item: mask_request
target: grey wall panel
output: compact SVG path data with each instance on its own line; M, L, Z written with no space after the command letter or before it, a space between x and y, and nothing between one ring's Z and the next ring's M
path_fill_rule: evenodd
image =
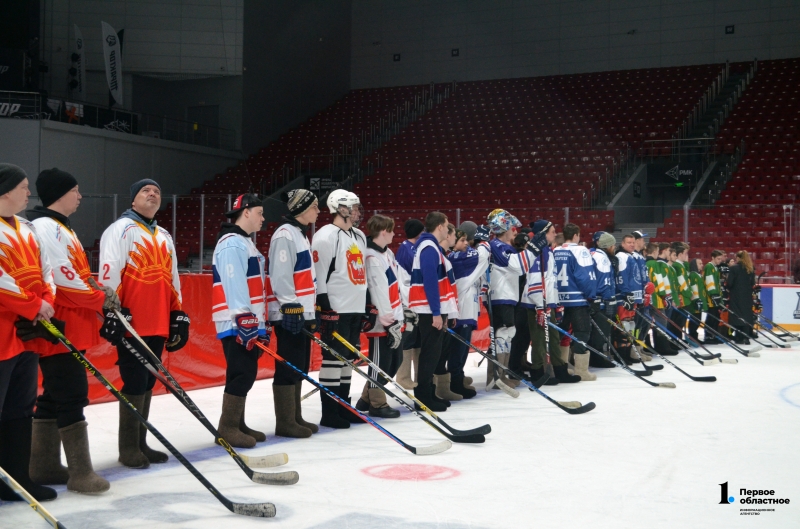
M457 81L578 73L611 69L643 68L758 59L776 59L800 55L800 40L796 36L800 24L800 2L789 0L699 0L685 1L663 0L543 0L486 2L458 1L404 2L353 0L351 88L374 87L417 83ZM459 58L449 58L450 48L460 48ZM725 25L735 25L734 35L725 34ZM401 63L392 62L394 52L402 55ZM425 52L422 57L415 55L421 45Z
M39 173L39 122L30 120L3 118L0 122L0 163L9 163L21 167L29 176L31 180Z

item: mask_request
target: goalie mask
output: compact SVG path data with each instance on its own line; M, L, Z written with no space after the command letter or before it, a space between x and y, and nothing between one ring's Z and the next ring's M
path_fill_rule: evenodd
M508 231L512 228L520 228L522 225L518 219L505 210L501 209L495 209L487 216L487 224L494 235L498 235Z

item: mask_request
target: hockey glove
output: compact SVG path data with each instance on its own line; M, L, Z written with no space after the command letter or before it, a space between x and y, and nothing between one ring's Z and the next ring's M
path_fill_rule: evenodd
M331 310L317 310L317 316L320 321L319 330L321 339L326 342L332 341L333 337L333 333L337 331L339 316L338 312Z
M252 350L258 338L258 330L259 324L258 317L251 312L244 312L246 313L237 314L234 318L234 322L236 326L237 330L236 342L244 346L248 351Z
M104 310L119 310L121 307L121 303L119 298L115 290L110 287L102 286L101 285L100 290L104 292L105 296L103 307Z
M110 342L112 345L117 346L121 343L125 332L125 328L117 317L114 311L109 310L105 312L104 322L99 331L100 336ZM130 323L132 318L129 309L122 307L119 311L125 318L128 323Z
M269 346L271 339L271 335L273 331L272 326L267 322L265 325L265 335L258 337L258 341L265 346Z
M761 291L762 287L760 285L756 285L753 287L753 291L755 294L759 294Z
M419 318L417 314L409 309L404 309L405 329L406 332L410 332L413 331L414 327L418 325Z
M711 296L714 306L718 308L722 308L723 306L723 302L722 298L718 295L713 295Z
M375 326L378 315L378 311L376 306L371 304L367 304L365 308L365 312L362 318L362 332L368 332L372 330Z
M169 352L174 352L183 348L188 341L189 337L190 318L184 311L171 311L170 316L170 328L169 332L170 336L165 348Z
M489 229L486 225L481 225L477 227L474 238L475 243L488 242L490 238L490 234Z
M696 311L698 314L702 312L703 308L703 304L702 299L699 298L694 300L695 307Z
M536 308L536 320L538 325L543 328L547 328L547 312L543 309Z
M633 311L635 308L635 297L633 293L626 293L623 302L624 309L628 311ZM649 298L645 304L646 305L648 304Z
M761 313L763 309L763 306L760 300L756 299L753 303L753 312L757 314Z
M564 316L564 307L559 305L555 310L554 315L555 322L558 326L559 325L563 322Z
M43 326L29 320L21 318L15 322L16 332L17 337L23 341L27 341L38 338L41 338L53 344L58 344L59 340ZM65 333L65 322L51 317L50 322L60 331L62 335Z
M547 246L546 233L547 231L543 230L536 234L532 239L527 242L526 247L532 253L537 257L541 254L542 250Z
M601 309L602 300L598 298L597 298L587 300L589 303L589 310L590 314L594 314L599 312Z
M300 333L304 325L304 307L299 303L288 303L282 305L280 309L282 316L281 324L284 329L294 334Z
M607 317L613 319L616 314L617 310L617 301L614 299L609 299L604 301L604 312Z
M402 322L397 321L390 325L387 329L388 344L391 349L396 349L400 347L402 340L403 326Z

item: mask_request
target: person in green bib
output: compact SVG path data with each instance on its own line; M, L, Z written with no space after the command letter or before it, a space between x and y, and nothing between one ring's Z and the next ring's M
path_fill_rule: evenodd
M689 263L689 273L688 278L692 294L692 303L687 306L687 311L691 313L697 320L689 320L689 335L699 341L698 331L699 323L703 312L707 311L706 294L704 281L700 272L703 268L701 259L692 259ZM688 248L686 253L688 254Z
M720 317L723 305L722 296L722 286L719 268L725 259L725 253L721 250L713 250L711 254L711 260L704 268L703 277L706 293L705 299L707 306L707 314L712 317L706 319L705 325L714 331L718 331ZM716 344L720 343L719 339L712 333L707 333L704 339L704 343L709 344Z
M654 286L652 301L653 308L665 315L666 310L673 305L670 278L670 268L667 260L669 255L670 243L649 243L646 249L646 264L650 281ZM663 355L676 355L677 351L666 338L659 331L653 331L654 349ZM663 317L660 323L663 325Z
M686 324L687 318L683 312L692 302L692 293L688 277L688 270L685 263L688 258L688 245L682 242L672 242L670 249L670 262L674 275L676 281L672 283L675 296L675 306L681 309L681 311L673 310L671 316L672 321L682 330L686 333Z

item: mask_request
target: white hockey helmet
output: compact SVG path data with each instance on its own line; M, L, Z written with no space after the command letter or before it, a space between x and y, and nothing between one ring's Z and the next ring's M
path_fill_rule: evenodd
M359 198L352 192L342 189L336 189L329 193L327 200L327 204L329 208L329 212L332 214L339 212L339 207L346 207L348 211L348 215L345 218L349 217L349 213L351 213L353 207L360 204Z

